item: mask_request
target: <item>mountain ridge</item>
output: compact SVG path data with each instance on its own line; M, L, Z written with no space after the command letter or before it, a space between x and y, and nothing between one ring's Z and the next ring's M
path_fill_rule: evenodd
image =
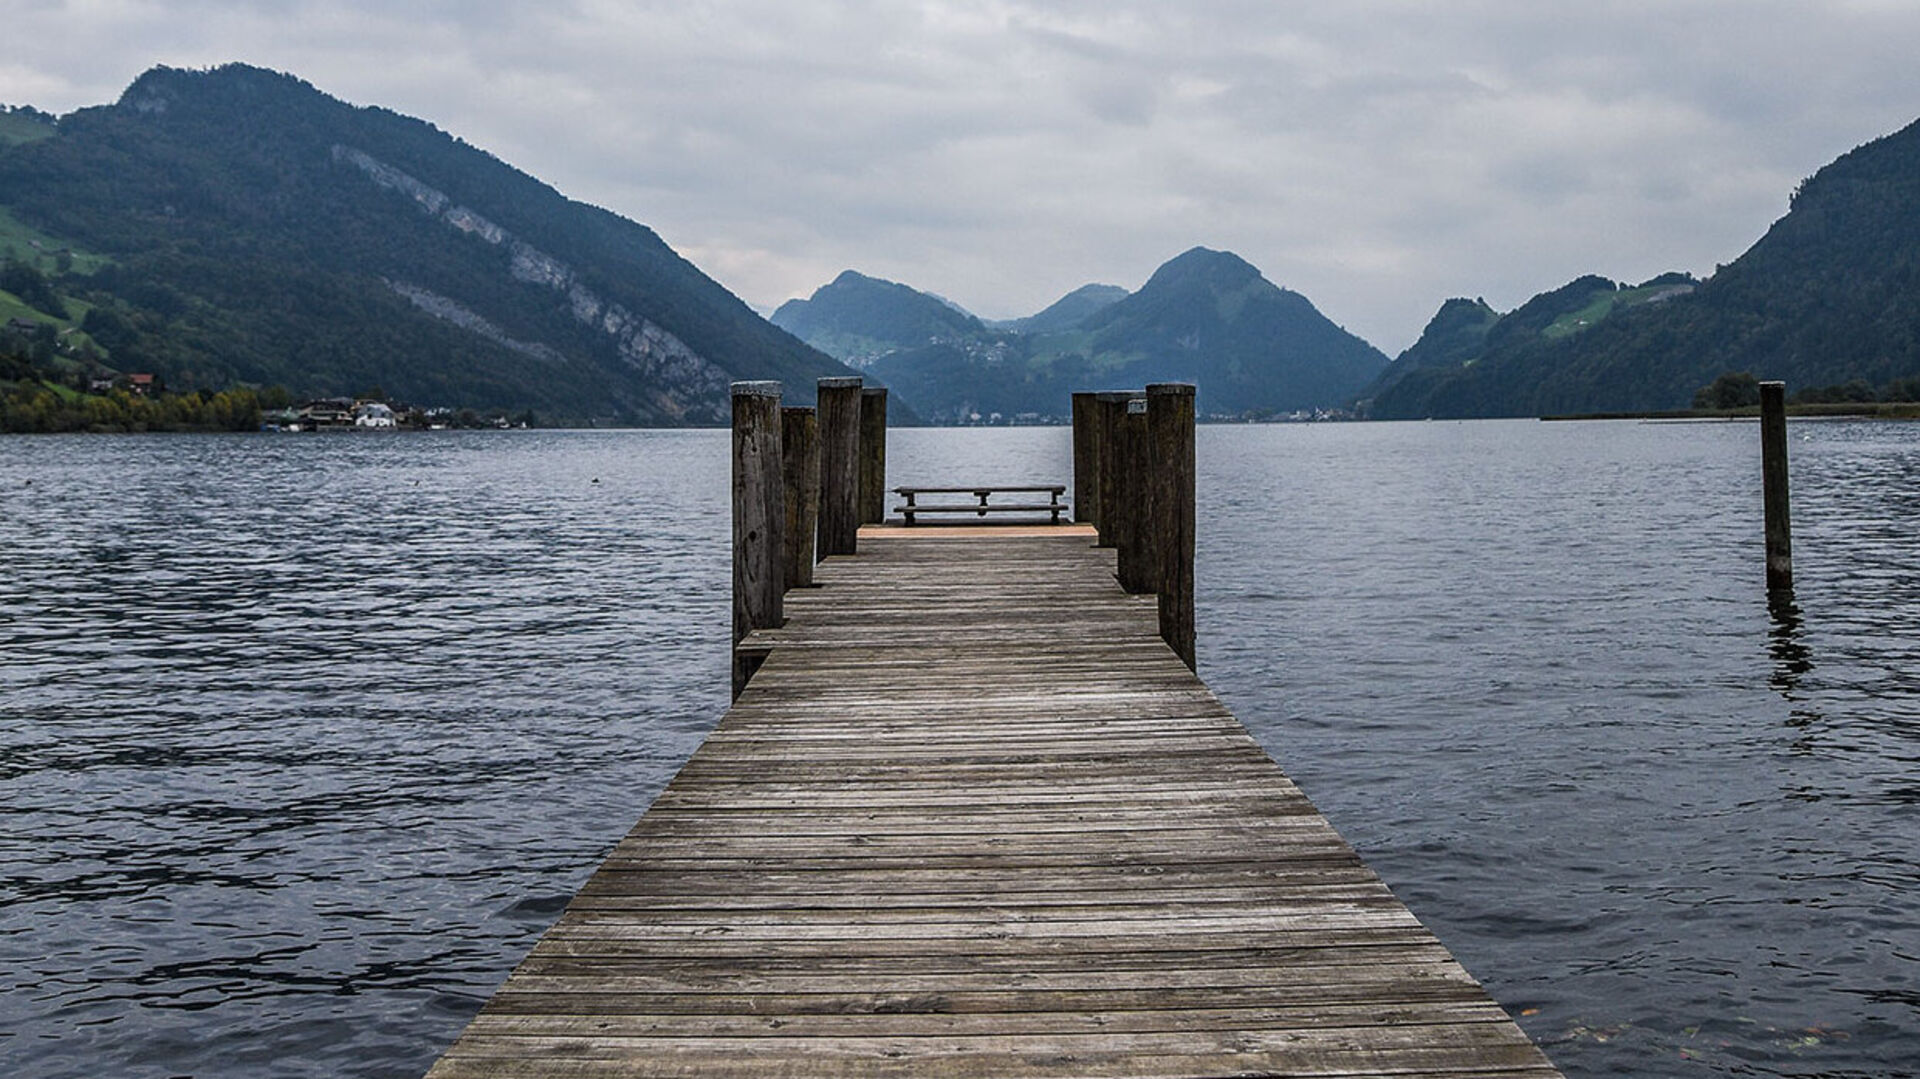
M1328 321L1305 297L1272 284L1253 266L1233 253L1195 247L1165 262L1138 291L1120 297L1103 290L1040 332L1024 333L1007 329L894 350L872 361L871 369L926 416L945 422L972 422L979 416L1065 417L1072 391L1177 380L1197 383L1202 413L1222 418L1334 409L1347 401L1389 362L1377 349Z
M0 147L0 206L36 228L104 257L95 273L61 273L61 288L85 301L87 332L115 367L153 369L179 388L278 383L310 394L357 393L372 384L419 401L538 409L552 420L623 424L710 424L727 422L726 383L737 378L781 378L795 400L810 401L814 377L850 373L845 366L772 326L638 223L579 202L422 120L339 101L293 76L239 64L198 71L156 67L134 80L116 102L60 117L52 136Z
M772 315L769 321L811 345L853 366L864 367L889 352L987 333L984 323L948 300L899 283L869 276L848 268L807 298L786 300Z
M1615 293L1599 316L1573 326L1563 321L1582 312L1565 310L1544 326L1514 316L1590 279L1543 294L1492 324L1479 347L1434 362L1437 348L1419 356L1410 348L1368 392L1367 413L1379 418L1514 416L1592 412L1632 412L1687 408L1698 390L1729 372L1787 381L1791 390L1812 390L1851 382L1882 388L1920 375L1920 121L1842 154L1798 186L1784 214L1750 248L1702 282L1675 272Z

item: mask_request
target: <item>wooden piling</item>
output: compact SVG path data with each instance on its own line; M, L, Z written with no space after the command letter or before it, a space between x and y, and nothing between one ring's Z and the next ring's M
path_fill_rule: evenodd
M1789 483L1785 413L1785 383L1780 381L1760 382L1767 587L1770 592L1783 592L1792 590L1792 570Z
M820 455L820 500L817 551L819 557L856 554L859 521L858 502L861 377L820 377L817 386L817 420Z
M1099 424L1096 418L1096 393L1090 391L1072 392L1071 403L1073 488L1073 520L1082 523L1097 523L1099 515Z
M786 407L781 410L784 504L784 583L787 590L812 587L819 508L820 459L817 423L812 407Z
M1122 403L1119 421L1112 432L1117 448L1112 460L1118 472L1110 516L1115 518L1113 536L1116 549L1116 576L1123 589L1136 595L1158 592L1157 563L1154 552L1158 539L1150 517L1152 458L1147 398L1130 394Z
M1117 547L1119 535L1130 509L1122 497L1125 475L1124 459L1126 446L1121 432L1131 394L1124 391L1105 391L1094 394L1092 425L1097 456L1094 497L1096 508L1095 523L1099 533L1096 547Z
M1190 668L1196 670L1194 584L1195 536L1195 385L1188 383L1161 383L1146 386L1146 421L1151 467L1149 472L1146 533L1152 537L1149 556L1158 604L1160 635Z
M858 523L863 524L878 524L885 520L886 490L886 424L888 391L883 387L862 387L860 400L858 466Z
M780 405L781 383L770 381L744 381L731 384L732 423L733 630L733 642L737 647L751 630L778 628L783 622L784 495ZM764 657L743 654L736 646L733 662L733 694L737 697Z

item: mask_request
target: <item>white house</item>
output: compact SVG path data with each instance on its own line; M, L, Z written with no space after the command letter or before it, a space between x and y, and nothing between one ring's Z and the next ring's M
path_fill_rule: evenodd
M355 427L374 428L396 428L396 416L388 405L378 402L366 402L357 406L354 411L354 423Z

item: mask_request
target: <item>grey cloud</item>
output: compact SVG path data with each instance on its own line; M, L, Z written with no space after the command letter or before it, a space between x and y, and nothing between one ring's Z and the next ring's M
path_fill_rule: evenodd
M1233 249L1389 352L1405 347L1443 297L1468 293L1507 307L1584 271L1626 278L1670 268L1704 271L1737 255L1783 210L1791 185L1840 152L1910 121L1920 109L1920 11L1907 4L1604 0L1575 7L1508 0L1458 0L1443 7L1379 0L1321 3L1215 0L1173 6L1157 0L749 0L725 4L578 0L565 4L285 0L266 5L200 2L36 5L9 15L19 36L68 46L0 60L0 98L61 109L110 100L145 66L243 60L289 70L346 99L417 114L576 195L651 225L744 297L762 305L807 292L847 265L911 282L992 315L1027 314L1089 279L1138 285L1159 261L1196 243Z

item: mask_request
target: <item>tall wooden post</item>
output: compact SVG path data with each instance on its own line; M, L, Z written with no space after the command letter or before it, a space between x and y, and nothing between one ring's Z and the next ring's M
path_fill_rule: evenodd
M1760 382L1767 586L1770 591L1779 592L1792 590L1792 568L1788 461L1785 413L1785 383L1778 381Z
M1073 520L1082 523L1097 523L1099 516L1099 427L1096 418L1096 394L1090 391L1072 392L1071 403L1073 488Z
M862 379L856 376L819 378L817 388L817 420L821 461L818 557L856 554L858 525L859 433Z
M751 630L778 627L783 621L784 494L779 381L742 381L731 385L732 419L733 636L733 694L737 697L764 657L746 655L737 647Z
M1149 521L1161 636L1191 669L1196 669L1194 577L1196 516L1195 499L1195 385L1188 383L1163 383L1146 386L1147 423L1151 448L1152 474L1150 482Z
M784 583L787 590L812 586L819 507L820 458L817 425L814 409L809 407L786 407L781 410L784 502Z
M1097 547L1119 547L1119 537L1131 510L1124 497L1126 444L1123 429L1130 393L1123 391L1106 391L1094 394L1092 426L1096 433L1094 438L1097 457L1094 498L1098 512L1094 520L1098 530Z
M1109 516L1114 518L1113 539L1116 550L1116 577L1123 590L1135 594L1158 592L1157 563L1154 553L1158 540L1151 517L1152 475L1154 469L1148 420L1148 400L1143 396L1129 395L1121 402L1119 420L1112 433L1118 449L1112 459L1118 474Z
M884 521L886 509L887 388L862 386L860 397L858 476L858 524L877 524Z

